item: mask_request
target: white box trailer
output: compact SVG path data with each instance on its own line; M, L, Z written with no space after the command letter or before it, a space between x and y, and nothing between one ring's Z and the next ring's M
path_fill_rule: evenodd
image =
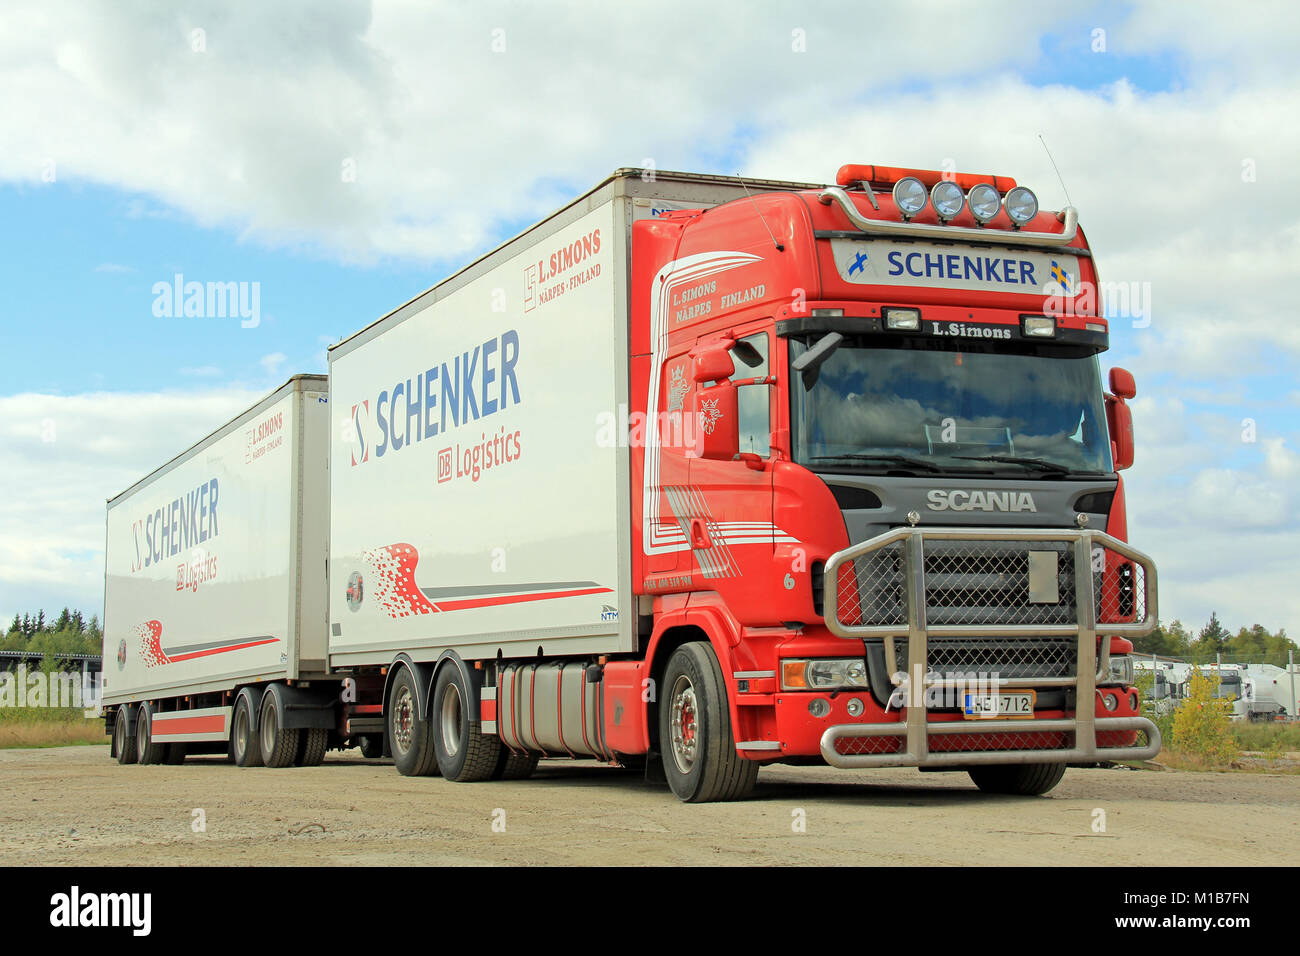
M334 666L389 665L400 652L414 661L433 661L449 650L466 659L542 655L626 653L636 650L636 610L631 582L630 475L627 441L600 439L602 424L623 410L625 437L629 384L628 249L632 222L672 208L710 206L742 194L691 183L673 183L675 201L631 196L616 179L331 349L329 369L334 425L331 455L330 660Z
M146 762L183 757L185 750L224 749L240 686L326 677L326 600L328 393L324 375L298 375L203 440L108 501L105 581L103 702L118 759L144 758ZM136 734L142 720L148 733Z

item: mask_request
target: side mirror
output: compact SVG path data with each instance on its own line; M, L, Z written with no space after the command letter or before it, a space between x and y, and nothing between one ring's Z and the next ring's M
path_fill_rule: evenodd
M1133 465L1135 453L1133 427L1131 410L1122 397L1106 396L1106 410L1115 466L1116 471L1125 470Z
M1123 368L1116 367L1111 369L1109 376L1110 391L1120 398L1125 400L1134 398L1136 394L1136 387L1133 375Z
M720 342L692 353L693 364L692 375L696 383L709 383L729 379L735 372L734 362L728 350L732 342Z
M694 457L726 461L734 460L739 448L739 432L737 390L731 382L725 380L710 388L698 387L692 393L692 415L695 432ZM722 354L730 364L730 359L724 351Z

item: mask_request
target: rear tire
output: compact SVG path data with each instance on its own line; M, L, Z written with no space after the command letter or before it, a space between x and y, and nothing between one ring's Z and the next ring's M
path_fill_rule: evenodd
M1066 768L1064 763L1045 764L995 765L972 767L967 771L978 788L985 793L1006 795L1033 796L1041 795L1053 789L1063 778Z
M532 775L539 763L540 755L530 752L519 754L511 751L502 745L497 765L491 779L510 780L519 780L526 779Z
M140 706L140 711L137 717L136 737L137 751L137 763L144 765L159 764L163 762L167 745L152 742L152 709L147 702Z
M114 744L118 763L124 765L137 763L137 748L135 734L128 734L129 720L129 711L127 707L123 706L118 708L114 725Z
M163 762L168 765L179 765L184 763L187 755L187 745L184 743L172 743L166 745L164 760Z
M264 694L259 721L259 735L262 759L266 767L281 768L292 765L297 754L301 732L298 728L285 729L280 726L280 720L272 693Z
M247 697L241 695L237 701L232 721L231 738L231 755L236 765L242 767L259 767L263 765L260 741L253 728L253 713Z
M721 668L711 647L706 642L690 642L679 647L670 658L665 669L662 686L669 690L659 706L659 725L664 771L674 795L684 802L711 802L744 799L752 793L760 765L741 756L736 751Z
M448 664L442 668L436 681L431 707L434 743L438 766L444 777L455 782L473 782L491 779L496 770L502 747L499 737L481 733L481 722L468 720L470 696L458 666Z
M309 728L301 731L299 746L294 763L298 766L318 766L322 763L328 747L329 731L323 728Z
M437 776L438 768L433 741L433 722L422 718L419 713L416 680L410 669L404 666L393 682L385 711L388 727L388 736L396 768L401 774L411 776Z
M383 740L382 735L370 734L360 736L358 745L363 757L367 759L376 759L382 757L383 749Z

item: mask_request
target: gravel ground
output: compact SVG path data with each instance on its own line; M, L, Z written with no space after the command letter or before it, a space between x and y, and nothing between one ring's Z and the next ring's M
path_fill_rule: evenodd
M217 758L191 758L182 766L118 766L104 745L0 751L0 865L375 865L590 864L1017 865L1282 865L1300 863L1300 776L1072 768L1054 792L1039 798L996 797L978 793L965 774L903 770L839 771L829 768L765 767L753 799L742 803L684 806L665 787L649 786L636 774L587 762L545 761L531 781L455 784L437 778L402 778L387 761L364 761L356 751L330 753L320 768L240 769Z

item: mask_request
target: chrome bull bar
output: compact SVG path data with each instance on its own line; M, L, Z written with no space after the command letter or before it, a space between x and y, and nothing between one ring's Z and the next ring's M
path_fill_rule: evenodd
M897 528L830 556L825 567L824 615L828 628L839 637L858 640L881 637L894 684L900 684L894 645L897 638L907 639L907 675L912 683L903 720L895 723L843 724L827 728L820 741L820 752L829 765L844 768L900 766L923 767L1150 759L1160 752L1161 738L1155 723L1144 717L1095 717L1096 686L1109 678L1109 640L1098 641L1098 635L1136 637L1150 633L1157 624L1156 570L1150 557L1101 531L1052 529ZM985 718L930 721L926 689L954 685L952 680L930 674L928 638L1075 637L1076 659L1073 675L1015 677L1014 687L1075 689L1075 717L1063 719L1013 719ZM1021 603L1050 609L1054 593L1057 609L1073 607L1072 621L1048 620L1031 623L930 621L926 545L939 543L998 544L1005 559L1027 552L1028 573L1005 571L934 575L938 578L1009 579L1028 597ZM898 572L891 575L890 586L905 606L879 616L859 581L855 562L890 548L899 549ZM1073 746L1042 749L932 750L932 737L972 736L1056 734L1073 735ZM1053 558L1048 582L1035 568L1034 554L1072 554L1073 599L1055 592L1060 581ZM865 737L904 737L904 746L896 753L843 754L836 749L838 740ZM1099 747L1098 733L1137 731L1146 735L1146 746ZM975 608L972 616L998 617L1007 607ZM850 588L845 592L840 578L846 565L852 568ZM1024 551L1006 548L1005 541L1026 543ZM1127 586L1127 609L1121 592Z

